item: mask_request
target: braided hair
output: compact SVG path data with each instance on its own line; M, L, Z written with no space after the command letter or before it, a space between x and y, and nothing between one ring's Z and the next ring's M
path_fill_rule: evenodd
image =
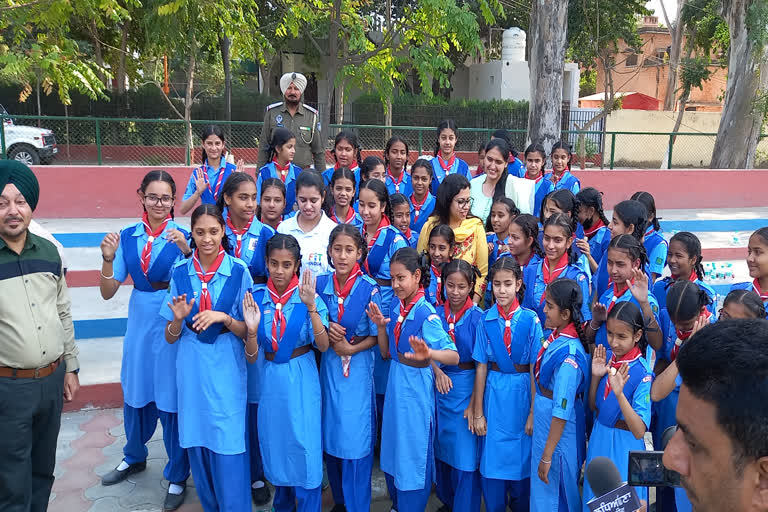
M704 269L702 263L703 260L701 243L697 236L692 233L684 231L674 234L670 240L670 244L673 242L678 242L684 246L689 258L695 259L693 267L699 280L704 280ZM681 276L679 277L687 278L687 276Z
M754 318L763 319L768 316L761 298L753 290L737 289L729 292L724 301L723 306L724 307L730 304L741 304Z
M632 329L633 335L642 330L641 337L637 343L642 353L645 353L648 343L646 335L646 322L641 309L633 301L623 301L615 304L608 315L607 320L615 319L628 325Z
M543 253L538 240L539 231L538 220L535 216L528 214L520 214L513 219L511 223L516 224L520 227L524 237L532 239L531 248L532 253L540 257L543 257Z
M519 303L522 303L525 295L525 285L523 279L523 272L521 267L517 262L515 258L508 257L498 258L491 267L488 277L488 282L492 284L493 280L497 272L504 271L511 271L515 275L515 279L521 283L520 288L517 292L517 298ZM494 294L493 299L494 304L496 299Z
M221 211L215 204L205 203L207 204L202 204L195 208L191 215L190 226L191 224L191 232L194 232L194 227L197 222L202 216L207 215L215 218L221 227L224 234L221 241L221 244L226 253L232 253L232 249L227 236L226 235L226 223ZM196 248L194 237L191 237L189 245L191 249L195 250Z
M471 297L475 288L477 278L481 276L479 269L475 266L461 259L454 259L442 266L441 275L441 281L446 284L448 276L455 273L461 274L469 284L469 296ZM447 299L446 294L446 286L442 286L441 291L441 297L444 303Z
M602 222L607 226L610 224L604 213L602 198L602 193L593 187L588 187L580 190L576 195L577 205L594 208ZM585 229L589 229L592 225L592 219L590 219L582 224Z
M582 304L584 299L582 295L581 289L577 282L571 279L562 278L558 278L547 286L546 296L562 310L570 311L572 321L584 349L588 349L586 337L582 325L584 321L581 311Z
M644 270L645 266L648 262L647 254L643 243L633 236L628 234L623 234L611 239L608 249L620 250L626 252L631 262L638 260L640 261L640 269Z
M334 155L334 159L336 162L335 148L340 142L345 141L349 143L353 148L355 152L357 165L358 167L362 167L362 160L361 155L362 149L358 137L354 132L350 131L340 131L336 136L334 140L333 150L330 152Z
M342 224L337 225L330 233L327 251L327 256L330 263L331 267L335 268L331 254L332 247L336 239L340 236L344 235L352 238L355 244L362 254L360 259L358 261L359 265L363 263L367 257L368 250L366 242L365 242L359 229L350 224Z
M688 321L695 318L700 314L702 309L710 305L712 301L705 291L696 284L690 281L684 280L678 280L668 290L666 299L667 309L670 319L675 324Z
M390 262L390 266L394 263L401 263L407 270L413 274L418 270L421 272L420 282L419 283L421 287L428 288L431 276L430 273L430 265L428 257L424 254L420 254L414 249L410 247L403 247L396 251L391 258Z
M632 194L631 200L636 200L643 204L646 208L648 216L652 216L652 220L649 222L652 224L655 231L660 231L661 229L659 221L661 219L657 218L655 200L652 194L644 191L640 191Z
M551 226L558 227L562 230L566 239L572 238L575 233L575 227L572 219L567 214L561 213L556 213L549 217L544 223L544 232L546 232L547 227ZM568 260L569 264L575 264L578 260L578 256L573 249L573 244L567 247Z

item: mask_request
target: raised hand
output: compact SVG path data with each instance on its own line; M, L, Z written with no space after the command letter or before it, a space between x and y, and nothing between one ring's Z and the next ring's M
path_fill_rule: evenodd
M608 369L606 357L607 357L607 352L605 347L601 345L596 345L594 351L592 358L592 375L597 378L601 378L608 373Z
M618 397L623 393L623 388L626 383L629 379L629 367L628 363L624 362L618 370L614 372L613 368L608 377L612 392Z
M196 191L198 194L202 194L206 190L207 186L205 176L205 169L200 168L195 171L195 175L196 177L195 181Z
M592 319L596 324L600 324L604 323L607 319L608 312L606 306L600 302L596 302L593 306L592 313Z
M691 336L697 332L710 323L709 318L704 314L700 314L696 320L691 331Z
M431 350L424 340L415 336L409 336L409 343L413 351L414 352L406 352L404 355L405 358L415 361L427 361L431 359Z
M384 316L379 307L376 303L370 301L368 310L366 312L368 316L378 327L383 328L392 320Z
M302 302L307 308L311 308L315 305L316 285L316 280L308 269L302 273L299 289L299 295Z
M243 301L242 307L243 311L243 319L249 332L253 333L257 332L260 323L261 317L260 309L254 300L251 291L246 291Z
M101 250L102 254L105 259L113 259L117 250L120 241L120 237L119 233L114 232L106 234L100 245Z
M171 229L167 231L165 238L171 243L175 243L184 254L188 253L190 250L187 240L183 232L177 229Z
M236 163L236 167L235 171L238 172L245 172L244 164L245 165L244 159L240 158L242 159L238 159Z
M648 277L643 269L632 269L634 281L635 282L630 284L630 289L632 296L636 299L638 303L643 304L648 301Z
M591 254L591 249L588 242L586 238L582 239L575 239L575 243L576 245L585 256L589 257Z
M168 304L173 313L176 320L183 320L191 313L195 300L194 296L188 303L186 299L186 293L172 298L172 302Z

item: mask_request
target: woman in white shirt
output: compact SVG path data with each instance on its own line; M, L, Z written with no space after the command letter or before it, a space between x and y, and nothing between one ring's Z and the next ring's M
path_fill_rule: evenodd
M485 149L484 166L485 174L473 178L470 183L470 195L472 199L472 214L480 219L485 226L494 198L504 196L507 177L507 163L510 152L509 147L503 139L494 138L487 144Z
M296 202L298 206L298 213L293 217L282 222L278 227L278 233L289 234L296 238L301 248L302 264L302 269L309 269L314 277L331 272L327 254L330 233L337 224L326 216L322 208L325 197L325 189L322 177L318 172L311 170L302 171L296 180Z

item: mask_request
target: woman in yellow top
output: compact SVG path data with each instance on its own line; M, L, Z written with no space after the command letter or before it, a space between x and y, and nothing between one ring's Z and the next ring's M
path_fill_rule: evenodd
M481 273L473 295L473 301L478 304L482 297L482 287L488 271L488 247L486 239L486 234L482 221L469 213L472 203L470 196L470 183L467 178L460 174L449 174L441 184L437 192L435 208L432 214L422 228L419 238L417 248L420 253L427 250L430 232L436 224L447 224L453 229L456 242L454 248L453 258L460 258L477 267Z

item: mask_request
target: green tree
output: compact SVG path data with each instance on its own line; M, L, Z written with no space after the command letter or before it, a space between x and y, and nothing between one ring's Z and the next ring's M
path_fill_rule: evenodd
M0 80L22 85L20 99L24 102L33 92L33 84L39 85L47 95L56 90L63 105L71 105L71 91L79 91L94 99L104 97L105 80L111 76L103 66L103 61L95 60L87 45L73 37L72 31L74 20L87 17L92 19L94 24L119 23L128 17L128 11L115 0L59 0L20 2L13 0L0 0Z

